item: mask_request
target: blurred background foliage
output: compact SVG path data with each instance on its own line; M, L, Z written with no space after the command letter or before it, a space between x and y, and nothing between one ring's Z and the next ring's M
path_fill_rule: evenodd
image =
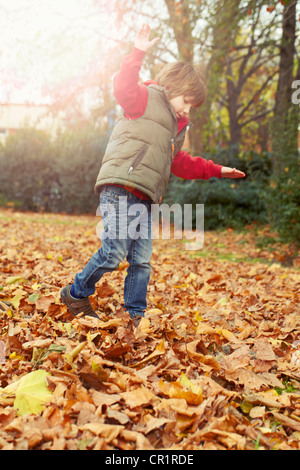
M89 126L76 128L58 134L54 140L46 132L31 128L25 129L8 138L6 144L0 153L0 165L2 169L0 177L0 185L1 189L0 204L31 211L62 212L73 214L88 213L95 213L97 206L97 199L94 192L95 176L99 168L99 164L106 148L107 138L100 135L98 129Z
M94 184L111 130L119 110L112 93L112 77L118 70L122 59L131 49L133 36L143 21L149 23L155 36L161 36L161 41L145 58L141 74L142 79L153 78L164 63L179 60L189 61L203 68L208 82L208 97L202 108L192 111L191 119L193 123L186 148L193 155L200 155L217 163L238 168L248 174L244 180L212 179L208 181L184 180L172 176L163 202L186 204L205 204L205 226L207 230L227 227L242 228L250 224L269 224L284 242L300 243L299 117L300 101L295 84L300 79L299 30L300 9L297 0L155 0L130 0L118 1L93 0L94 7L100 16L104 8L118 29L118 37L99 39L110 44L101 61L101 67L91 66L77 79L72 77L72 86L48 86L52 114L64 111L64 125L56 135L28 127L9 137L0 149L0 204L21 210L63 212L74 214L95 213L98 201L94 193ZM87 108L87 96L92 97L92 105Z

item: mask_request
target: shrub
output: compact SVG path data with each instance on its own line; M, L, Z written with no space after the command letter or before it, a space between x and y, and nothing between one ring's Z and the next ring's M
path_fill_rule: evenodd
M83 213L95 212L97 205L97 198L94 192L94 186L106 145L107 138L100 135L97 129L87 127L61 133L53 140L50 135L42 131L30 128L22 130L8 138L0 153L1 174L0 179L0 203L7 205L7 201L19 206L24 210L37 211L42 210L52 212Z
M278 178L271 178L268 189L264 195L268 212L269 221L272 227L278 234L282 242L288 243L293 242L300 246L300 177L299 172L294 169L288 168L286 172Z

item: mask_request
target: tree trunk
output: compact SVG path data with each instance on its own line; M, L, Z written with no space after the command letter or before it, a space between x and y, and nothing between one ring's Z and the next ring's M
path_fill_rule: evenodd
M228 108L229 117L230 133L230 147L235 147L236 151L238 151L240 139L241 132L241 128L239 124L238 117L238 102L239 96L237 92L237 88L233 81L232 64L229 62L227 69L227 73L226 84L227 88Z
M170 25L173 30L178 49L179 60L193 63L194 53L194 40L192 36L192 27L190 15L189 4L188 0L183 0L180 2L174 2L174 0L164 0L167 7L170 19Z
M207 65L206 73L208 92L206 101L202 107L194 113L195 117L193 121L196 125L192 129L191 142L196 153L200 153L204 150L209 150L211 143L211 133L209 127L211 109L213 102L217 96L221 81L224 75L224 67L226 67L226 59L230 54L230 49L235 39L238 29L238 25L240 2L239 0L219 0L216 4L214 13L212 15L212 54ZM232 106L232 112L230 118L230 140L225 144L238 143L240 138L240 130L237 125L236 119L237 113L237 108L233 109L237 104Z
M282 36L280 52L280 60L279 75L275 102L272 135L272 148L274 156L273 161L273 171L276 176L280 175L290 158L297 148L297 138L294 131L292 140L291 137L291 130L294 127L291 122L291 118L294 114L292 111L293 104L291 99L292 93L293 71L295 50L296 30L296 6L297 0L292 0L284 6L282 29Z

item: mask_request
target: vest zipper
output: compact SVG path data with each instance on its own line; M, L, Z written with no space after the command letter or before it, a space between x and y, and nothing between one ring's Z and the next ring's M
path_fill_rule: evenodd
M132 174L133 171L138 165L141 161L145 155L147 150L147 144L144 144L144 145L140 151L136 156L133 161L131 166L130 167L128 171L128 174Z
M173 162L174 156L174 151L175 147L174 143L175 139L173 137L171 140L171 157Z
M184 132L184 131L188 131L189 130L191 126L193 126L192 122L190 121L187 122L189 123L185 124L187 125L183 127L177 136L177 137L181 135L180 134Z
M188 131L192 125L191 121L187 121L189 122L184 126L176 137L180 136L182 133ZM172 162L174 158L174 151L175 147L174 142L175 142L175 138L172 138L171 141L171 152Z

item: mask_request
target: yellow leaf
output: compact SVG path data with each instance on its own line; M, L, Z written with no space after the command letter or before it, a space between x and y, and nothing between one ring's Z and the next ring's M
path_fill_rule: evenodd
M159 388L161 392L165 395L169 396L170 398L185 399L188 404L193 405L197 405L201 404L203 400L201 387L193 384L183 373L179 382L165 382L161 379L159 382Z
M217 303L216 304L216 305L220 305L222 306L227 305L228 301L227 298L223 297L220 299L219 299Z
M14 352L10 354L9 359L13 360L17 359L19 360L23 360L21 361L25 360L25 356L24 356L20 354L16 354L18 353Z
M72 327L73 328L71 323L64 323L63 326L66 331L68 334L69 335L70 335L72 331Z
M189 282L196 281L198 279L198 275L192 272L191 272L188 277L187 279Z
M13 317L13 313L11 309L9 309L4 313L9 317Z
M25 375L15 382L0 390L0 403L2 398L15 396L14 407L16 410L18 415L22 416L26 414L39 414L44 408L45 404L50 401L52 394L48 388L47 389L46 377L51 375L44 370L37 370Z
M94 230L89 230L85 232L84 235L88 237L94 234Z
M37 290L41 288L42 286L42 285L36 282L34 284L33 283L31 287L33 290Z
M88 341L92 342L100 333L98 332L91 334L90 330L89 332L88 330L87 337Z
M91 363L92 371L97 377L100 381L106 381L108 377L108 374L102 366L102 365L91 360Z
M231 332L229 330L222 328L217 328L216 331L218 334L222 336L226 339L231 342L238 341L237 337Z
M23 278L25 277L19 276L11 276L6 279L7 284L10 284L27 283L27 279Z
M21 301L25 296L26 295L25 291L24 293L20 292L21 293L17 293L11 300L10 298L10 302L16 310L17 308L18 310Z
M201 394L202 396L202 390L201 386L195 384L188 379L184 373L182 373L181 376L180 381L181 385L192 391L194 393L198 395Z
M203 319L201 316L199 311L197 310L195 313L195 321L197 322L201 322Z
M69 354L67 353L63 355L63 357L71 366L74 360L80 353L83 350L87 343L87 341L82 341L84 342L80 342Z

